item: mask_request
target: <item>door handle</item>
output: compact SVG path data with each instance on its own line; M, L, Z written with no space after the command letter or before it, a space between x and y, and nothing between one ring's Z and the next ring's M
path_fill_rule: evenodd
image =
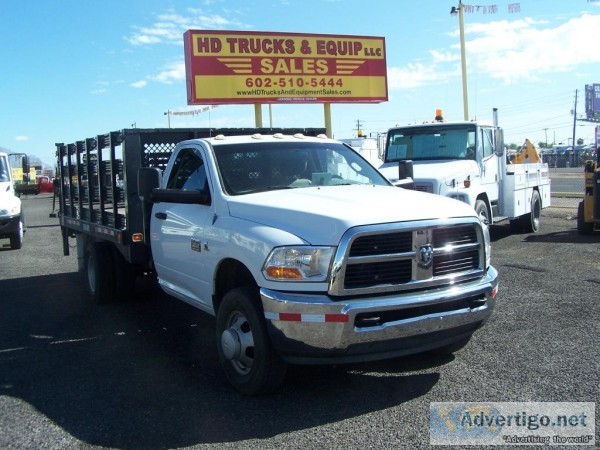
M166 220L167 218L167 213L161 212L157 212L156 214L155 212L155 217L160 220Z

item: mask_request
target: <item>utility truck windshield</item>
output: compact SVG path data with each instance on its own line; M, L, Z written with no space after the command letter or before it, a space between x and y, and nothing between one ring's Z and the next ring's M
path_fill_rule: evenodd
M407 159L416 161L423 160L473 159L474 159L477 146L475 125L453 125L445 126L440 124L425 126L389 130L388 143L385 162L395 162Z
M10 174L9 176L10 166L9 168L7 157L3 155L0 155L0 182L6 182L10 181Z

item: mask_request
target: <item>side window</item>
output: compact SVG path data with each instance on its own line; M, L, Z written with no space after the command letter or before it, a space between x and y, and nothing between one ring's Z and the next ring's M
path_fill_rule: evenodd
M481 129L482 134L483 156L484 159L494 154L493 141L493 133L492 129L486 128Z
M194 149L182 149L179 153L177 157L167 183L167 189L178 189L185 190L208 191L207 177L203 159Z

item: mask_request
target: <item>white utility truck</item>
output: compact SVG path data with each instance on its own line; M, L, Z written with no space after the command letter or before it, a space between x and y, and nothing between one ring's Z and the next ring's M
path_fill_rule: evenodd
M438 115L434 122L391 128L387 134L383 162L376 165L383 174L396 185L410 186L417 190L454 198L472 206L481 218L491 224L508 219L514 228L535 232L539 229L542 208L550 206L551 202L549 170L547 164L526 158L514 163L509 162L504 146L502 129L497 125L497 110L494 110L494 121L488 124L476 121L446 122Z
M492 313L497 291L497 271L490 264L490 238L487 227L468 205L448 198L396 188L351 147L321 135L275 133L234 136L231 129L207 132L197 129L142 130L132 128L57 147L60 187L60 218L65 256L69 253L70 238L76 238L77 253L90 295L99 302L129 297L136 276L155 275L163 291L216 317L218 355L229 382L242 393L255 394L276 389L283 379L287 364L356 362L428 351L452 352L463 346Z
M20 249L22 245L25 228L24 223L24 215L22 211L21 200L16 196L14 186L11 167L10 167L8 155L4 152L0 152L0 238L6 238L10 239L10 245L11 249Z

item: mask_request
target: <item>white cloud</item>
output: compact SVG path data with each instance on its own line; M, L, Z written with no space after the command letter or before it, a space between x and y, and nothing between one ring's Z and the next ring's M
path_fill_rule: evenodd
M411 89L420 87L434 83L448 78L448 73L441 70L435 62L429 65L418 63L410 63L402 68L388 68L388 87L391 89Z
M93 95L97 95L102 94L107 92L107 89L99 88L100 89L95 89L89 92Z
M16 135L14 139L17 141L28 141L29 139L29 137L28 136L18 135L17 137Z
M139 80L141 81L134 82L129 85L135 88L142 88L146 86L147 85L147 81L145 80Z
M554 28L548 27L529 18L512 22L500 21L487 24L476 24L466 28L467 36L472 35L479 36L466 42L467 61L476 71L501 80L508 84L520 79L536 79L546 73L569 72L586 64L600 62L600 55L597 51L597 43L600 39L600 15L591 15L585 14ZM470 58L473 62L469 63Z
M136 31L124 39L133 45L148 45L164 43L181 45L183 42L183 33L190 29L246 29L250 27L232 18L228 18L218 14L211 14L204 10L189 7L187 15L183 16L173 12L158 15L156 22L149 26L145 27L134 27Z
M486 23L477 23L467 24L465 28L467 71L501 80L507 85L521 79L536 80L549 73L580 71L587 64L600 63L600 54L597 50L597 44L600 40L600 15L584 14L552 28L547 22L538 21L528 18L511 21L504 20ZM423 63L410 63L402 67L392 67L388 69L388 84L391 89L410 89L436 83L449 77L460 76L460 51L457 44L448 50L441 49L429 50L431 61Z
M151 77L150 78L161 83L167 84L171 84L178 81L185 80L186 75L184 62L174 62L164 67L166 68L156 75Z

